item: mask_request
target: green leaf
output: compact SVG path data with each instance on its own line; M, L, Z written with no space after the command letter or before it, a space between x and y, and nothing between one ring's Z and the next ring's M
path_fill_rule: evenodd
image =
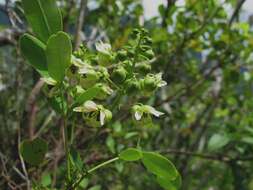
M60 82L64 79L66 69L70 66L71 62L72 45L69 37L66 33L62 32L58 32L57 34L51 36L48 41L46 51L49 75L54 79L59 82Z
M54 110L55 111L60 114L63 115L67 112L67 104L65 100L60 97L54 96L56 97L49 98L48 101L50 105Z
M57 7L55 0L22 0L23 10L24 8L25 15L34 32L38 37L38 38L44 42L48 42L47 41L51 35L57 33L58 31L62 31L62 17L60 11Z
M34 37L28 34L24 34L20 39L19 44L20 42L20 46L21 52L26 59L27 59L29 64L35 68L42 76L47 77L48 77L47 64L45 51L46 47L41 41Z
M41 139L37 138L33 140L25 140L21 143L20 148L20 152L24 160L30 164L36 166L43 162L44 157L48 149L48 145L47 145L46 141L45 141Z
M168 190L177 190L177 188L173 185L172 181L166 179L161 177L158 177L157 180L158 183L163 189Z
M119 158L126 161L136 161L142 158L142 153L139 149L133 148L129 148L123 151L119 154Z
M159 177L161 177L170 180L175 180L178 174L178 172L173 163L166 158L159 154L151 152L143 152L143 156L142 161L147 170L156 175Z
M83 169L83 167L84 165L79 153L75 149L71 147L70 150L70 158L71 164L73 168L73 169L77 170L81 172Z
M82 189L86 189L87 185L88 187L89 181L87 178L85 178L80 182L79 187Z
M115 141L113 137L111 136L113 135L109 135L106 140L106 144L110 151L114 154L115 152Z
M167 190L175 190L180 189L182 182L182 180L180 174L178 174L177 178L174 180L169 180L165 178L161 177L157 177L157 181L159 185L163 188Z
M208 150L212 151L220 149L229 143L229 139L230 140L228 136L226 135L218 134L214 134L210 139L208 143Z
M77 104L81 104L89 100L91 100L96 97L101 90L101 88L97 86L93 86L95 87L92 87L88 89L80 95L77 97L76 102Z
M51 177L49 173L45 173L42 175L41 182L42 186L45 187L49 186L52 182L52 181Z

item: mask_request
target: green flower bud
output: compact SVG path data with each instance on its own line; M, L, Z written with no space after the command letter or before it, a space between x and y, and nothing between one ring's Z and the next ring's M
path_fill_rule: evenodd
M99 84L101 83L95 85L97 86L101 89L100 90L96 97L98 100L103 100L107 98L107 97L113 93L113 90L108 86L104 84Z
M134 29L133 31L134 32L132 33L136 35L140 33L140 30L138 29Z
M140 30L142 33L143 34L147 35L148 33L147 29L143 28L140 29Z
M131 94L139 92L140 88L140 83L136 80L130 79L126 81L126 89L127 93Z
M105 115L105 118L106 122L110 121L112 118L112 114L110 110L105 109L104 111Z
M152 91L156 90L157 86L157 83L155 78L151 76L147 76L142 82L142 87L144 91L152 92Z
M127 72L131 72L133 66L133 62L129 61L131 60L127 60L123 62L124 68L125 68Z
M94 70L90 70L85 76L85 78L89 80L90 81L98 81L99 79L99 73L98 73L95 71Z
M117 84L121 84L125 81L127 74L126 70L122 67L118 67L120 68L115 69L112 74L111 77L113 82L115 82Z
M98 56L98 60L97 60L99 65L104 66L110 66L113 60L113 56L108 54L99 53Z
M146 74L150 72L151 70L151 65L147 63L139 63L141 64L137 64L136 67L137 71L141 73L142 74Z
M93 70L88 70L90 71L86 73L85 76L80 79L80 85L85 88L88 88L96 84L97 82L100 78L99 72L98 74L97 72Z
M152 59L154 57L154 53L151 49L146 51L143 53L144 56L150 59Z
M128 56L130 57L134 57L136 53L134 50L135 49L132 49L128 50Z
M120 50L117 55L117 58L121 61L125 60L127 57L127 51L123 50Z
M98 67L98 71L100 75L101 78L108 78L109 76L108 70L104 67Z
M143 52L150 50L152 48L150 46L146 45L141 45L140 47L142 51L145 51Z
M152 39L150 37L146 36L143 38L145 44L148 45L152 45Z

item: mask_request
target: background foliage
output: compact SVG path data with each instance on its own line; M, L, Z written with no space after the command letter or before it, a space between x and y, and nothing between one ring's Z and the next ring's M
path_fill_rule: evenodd
M253 189L252 160L253 129L252 70L252 54L253 38L250 24L237 21L243 1L228 1L222 2L214 0L203 1L187 0L184 7L177 6L174 0L168 0L166 6L160 5L159 10L160 15L148 20L143 19L143 8L139 0L126 0L122 1L110 0L89 1L61 0L58 4L62 12L64 30L72 35L73 44L75 49L82 43L92 49L99 40L110 42L114 50L118 50L128 43L133 29L142 26L146 28L153 40L153 49L155 53L155 58L151 60L152 72L163 72L163 78L168 84L153 95L139 100L143 103L151 105L167 114L155 120L152 127L142 126L136 126L130 113L123 111L117 112L113 111L113 119L109 126L98 128L92 128L85 125L81 119L77 121L75 136L75 146L81 154L81 161L90 166L107 159L128 147L132 147L139 143L144 150L154 150L161 153L172 160L182 176L182 189L222 189L249 190ZM11 2L7 0L5 4L1 6L2 23L0 37L1 53L0 76L0 169L1 173L0 184L0 189L29 189L28 185L35 181L46 188L55 187L60 189L66 171L63 166L64 162L64 150L61 135L63 128L63 121L50 107L42 92L43 84L36 72L26 64L20 53L18 42L19 36L25 32L30 31L19 1ZM143 165L115 163L87 178L80 189L159 189L155 179L145 171ZM25 166L18 152L18 148L21 139L38 137L38 135L49 142L49 151L46 156L48 162L37 168ZM130 104L140 97L138 93L133 96L122 98L122 105ZM231 4L233 8L232 14L227 13L224 7ZM111 104L112 100L108 99L107 105Z

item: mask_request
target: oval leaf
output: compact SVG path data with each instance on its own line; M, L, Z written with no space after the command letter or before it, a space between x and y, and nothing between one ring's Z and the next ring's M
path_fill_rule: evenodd
M20 39L19 44L20 42L20 47L22 55L27 59L29 64L35 68L43 77L48 77L47 64L45 51L46 47L45 44L44 44L36 38L28 34L24 34Z
M169 180L165 178L161 177L157 177L157 181L160 186L166 190L176 190L180 189L182 182L182 180L180 174L178 174L177 178L174 180Z
M119 158L126 161L136 161L142 158L142 153L139 149L133 148L129 148L123 151L119 154Z
M178 174L178 172L173 163L166 158L162 156L159 154L151 152L144 152L143 155L142 161L147 170L156 175L159 177L160 177L164 178L168 180L175 180Z
M220 149L229 143L229 139L228 136L219 134L214 134L210 139L208 143L208 148L210 151L214 151Z
M52 35L49 39L47 45L46 52L48 67L48 71L50 76L57 81L60 82L62 81L65 75L65 70L70 66L71 62L72 45L69 37L66 33L62 32L58 32L56 35Z
M41 139L37 138L33 140L25 140L21 143L20 148L20 152L24 160L28 163L35 166L40 165L38 164L42 163L48 148L47 142Z
M47 41L52 34L54 34L59 31L62 31L62 17L60 12L58 8L57 7L55 0L22 0L23 10L24 8L25 15L34 32L38 37L38 38L44 42L48 42Z
M101 88L97 86L93 86L95 87L92 87L88 89L77 97L76 102L77 104L81 104L89 100L91 100L96 97L99 92L100 92Z

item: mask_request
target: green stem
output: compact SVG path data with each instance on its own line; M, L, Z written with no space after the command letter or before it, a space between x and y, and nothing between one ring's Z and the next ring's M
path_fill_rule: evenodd
M63 129L64 142L65 154L66 158L67 172L67 179L68 183L69 183L71 179L70 165L69 154L70 156L69 149L69 140L68 129L67 125L68 113L63 110L64 114L63 119L63 123L64 131ZM62 94L62 100L66 99L65 98L64 91L65 91L64 86L62 83L62 90L61 88ZM64 101L62 101L62 109L64 109Z
M73 188L70 188L74 190L77 186L78 188L78 186L85 177L86 175L87 177L87 175L92 173L100 168L105 166L118 160L119 160L119 157L114 157L116 158L113 158L102 163L92 168L83 174L80 178L73 186Z
M116 158L111 159L100 164L94 167L89 170L88 171L87 173L89 174L100 168L109 164L118 160L119 160L119 157L114 157Z

